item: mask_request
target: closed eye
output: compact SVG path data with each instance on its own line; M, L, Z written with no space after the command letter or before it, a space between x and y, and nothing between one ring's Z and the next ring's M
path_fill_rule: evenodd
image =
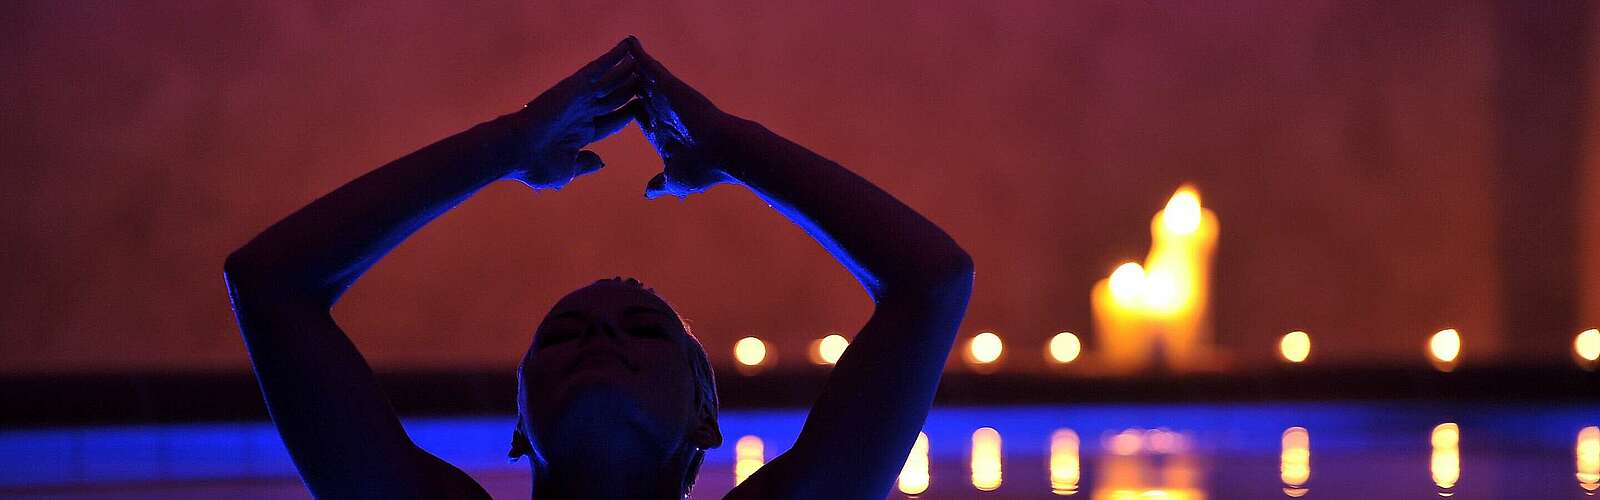
M636 337L645 338L656 338L663 339L667 338L667 334L664 328L658 325L649 325L630 328L629 333Z
M579 338L580 334L577 330L551 329L543 332L538 336L537 345L540 349Z

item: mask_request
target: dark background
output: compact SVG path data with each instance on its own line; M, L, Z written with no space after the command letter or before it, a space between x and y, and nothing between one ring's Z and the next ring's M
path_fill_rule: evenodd
M1571 366L1571 335L1600 323L1599 163L1592 79L1600 8L1584 2L1034 2L500 2L402 2L362 5L274 2L8 2L0 12L0 330L0 375L50 378L70 374L245 372L248 364L222 285L222 258L266 226L320 195L391 159L518 106L630 33L726 110L751 118L859 172L942 225L975 257L979 277L963 336L990 329L1007 340L1006 372L1044 371L1044 340L1061 329L1078 332L1095 355L1088 299L1091 283L1147 250L1149 219L1178 185L1193 181L1222 222L1214 298L1217 341L1237 371L1272 367L1277 336L1295 328L1312 332L1317 367L1423 367L1426 336L1448 326L1462 332L1464 366ZM749 334L775 341L780 366L803 366L806 343L831 331L852 335L871 309L864 292L818 245L746 192L728 186L686 201L642 199L643 185L660 165L635 128L596 146L609 167L556 194L498 183L420 232L361 279L334 313L378 370L509 373L539 319L562 294L601 276L635 276L658 290L689 318L719 367L730 366L732 341Z

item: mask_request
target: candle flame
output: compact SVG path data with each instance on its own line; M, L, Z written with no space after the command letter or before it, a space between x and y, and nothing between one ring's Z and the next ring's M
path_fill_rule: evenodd
M1202 220L1202 207L1198 192L1191 186L1186 185L1179 188L1169 200L1162 212L1162 226L1172 234L1183 236L1194 234L1199 228Z
M1451 363L1456 360L1460 352L1462 346L1459 334L1455 329L1445 329L1435 333L1430 339L1429 344L1429 351L1435 360L1446 363Z
M1051 359L1057 363L1064 364L1072 362L1080 356L1082 347L1081 342L1077 336L1070 332L1060 332L1051 339L1048 346L1048 351Z
M745 337L736 342L734 347L734 351L736 361L745 366L759 366L764 362L767 355L767 348L764 342L755 337Z
M1284 359L1292 363L1299 363L1303 362L1308 358L1311 347L1310 339L1308 334L1302 331L1293 331L1283 336L1280 342L1280 352Z

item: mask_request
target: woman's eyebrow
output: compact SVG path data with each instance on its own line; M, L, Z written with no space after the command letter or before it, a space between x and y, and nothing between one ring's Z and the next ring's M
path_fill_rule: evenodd
M647 314L659 315L671 319L677 319L675 315L670 313L653 307L643 306L630 306L624 309L624 315Z

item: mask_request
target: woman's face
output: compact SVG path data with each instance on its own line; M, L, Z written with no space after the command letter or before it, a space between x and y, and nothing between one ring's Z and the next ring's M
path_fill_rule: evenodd
M700 420L694 373L688 361L688 338L681 319L662 299L636 286L604 281L578 290L564 297L541 323L521 369L525 414L522 424L536 453L547 459L595 459L595 454L646 456L670 453L677 448Z

